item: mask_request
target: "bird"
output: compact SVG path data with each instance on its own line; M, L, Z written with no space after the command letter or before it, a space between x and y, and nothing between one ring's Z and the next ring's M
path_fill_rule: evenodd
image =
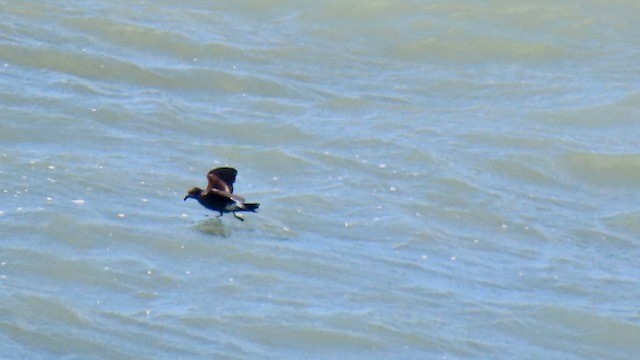
M208 209L219 212L218 218L225 213L231 212L239 220L244 221L244 218L236 213L239 212L256 212L260 205L259 203L246 203L244 198L233 193L233 184L236 178L237 170L230 167L220 167L209 171L206 176L208 181L208 184L205 190L195 187L190 189L184 199L185 202L189 197L195 199L203 206Z

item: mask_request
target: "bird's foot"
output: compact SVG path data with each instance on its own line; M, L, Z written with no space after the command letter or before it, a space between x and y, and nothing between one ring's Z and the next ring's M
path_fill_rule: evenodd
M233 212L233 216L241 221L244 221L244 218L237 214L235 213L237 212Z

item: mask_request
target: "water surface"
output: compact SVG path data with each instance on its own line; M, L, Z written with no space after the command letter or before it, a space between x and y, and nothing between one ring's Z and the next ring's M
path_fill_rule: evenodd
M633 0L604 3L593 1L548 2L342 1L306 2L257 0L239 3L188 1L124 2L71 1L63 5L39 1L0 1L0 288L0 356L7 358L525 358L535 359L631 358L640 351L639 272L640 135L639 6ZM228 215L220 219L193 201L182 201L188 187L204 186L206 171L226 164L239 169L236 192L263 205L242 223Z

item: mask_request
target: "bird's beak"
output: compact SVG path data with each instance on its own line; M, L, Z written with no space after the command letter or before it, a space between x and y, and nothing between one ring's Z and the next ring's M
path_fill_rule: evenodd
M188 193L184 198L184 201L186 201L190 196Z

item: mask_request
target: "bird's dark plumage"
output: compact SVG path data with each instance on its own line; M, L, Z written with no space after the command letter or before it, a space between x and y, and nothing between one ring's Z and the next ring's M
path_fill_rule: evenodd
M195 187L189 190L184 199L185 201L189 198L194 198L203 206L211 210L219 212L221 217L225 213L232 212L237 219L243 221L244 219L235 213L238 212L254 212L258 209L260 204L256 203L246 203L243 197L233 194L233 186L237 173L235 169L228 167L221 167L209 171L207 175L208 184L205 190Z

